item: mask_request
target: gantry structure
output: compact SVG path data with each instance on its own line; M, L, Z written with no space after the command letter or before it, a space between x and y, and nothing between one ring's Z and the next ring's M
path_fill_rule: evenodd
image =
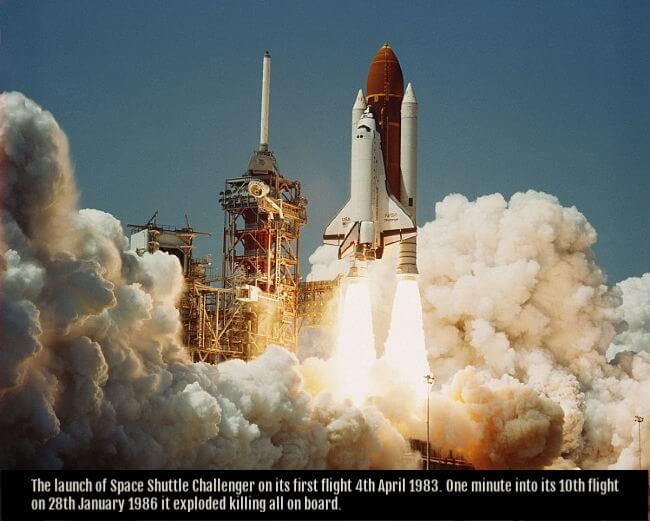
M219 331L218 359L233 358L251 359L262 353L269 344L276 344L295 352L297 347L298 319L298 288L300 279L299 252L301 227L307 222L306 209L307 201L301 194L300 182L287 179L281 175L272 152L267 149L254 151L244 176L226 179L224 191L219 194L219 201L224 211L223 254L222 270L223 310L219 318Z
M226 179L224 189L219 195L219 202L224 210L223 255L220 276L214 276L209 255L198 259L193 256L195 237L210 234L194 230L187 219L183 228L157 224L157 211L145 225L131 225L131 249L141 255L147 252L164 251L178 258L185 280L185 289L178 305L183 326L182 340L194 362L216 363L233 358L250 360L264 352L270 343L296 352L299 328L303 327L327 325L335 314L340 277L332 281L301 282L299 260L300 232L307 221L306 210L307 200L302 196L300 182L287 179L281 175L272 152L264 149L253 153L247 169L241 177Z
M193 230L186 215L186 225L182 227L174 227L157 224L158 211L144 224L128 224L131 233L130 249L140 255L162 251L174 256L179 260L185 282L185 289L182 294L178 305L182 326L182 342L187 347L190 357L196 361L209 361L214 358L217 335L215 316L219 298L219 289L212 286L216 279L212 276L210 255L199 258L194 257L194 239L199 236L209 236L209 233Z

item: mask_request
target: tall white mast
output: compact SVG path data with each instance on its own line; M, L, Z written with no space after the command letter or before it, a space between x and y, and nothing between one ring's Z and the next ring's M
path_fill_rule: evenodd
M269 145L269 114L270 92L271 59L270 53L265 51L263 59L262 91L261 108L260 139L259 151L268 151Z

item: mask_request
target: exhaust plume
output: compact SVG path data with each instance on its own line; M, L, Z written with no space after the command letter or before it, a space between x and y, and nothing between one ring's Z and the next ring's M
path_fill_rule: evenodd
M301 363L289 352L273 346L252 363L233 360L215 366L191 363L179 339L180 323L176 305L184 285L177 259L160 252L139 257L130 251L120 223L102 210L79 210L66 138L51 115L17 92L0 95L0 290L0 463L1 467L76 468L389 468L413 465L404 437L425 438L425 400L412 398L427 391L417 369L411 370L412 388L394 377L401 342L414 367L426 364L417 355L422 336L404 338L389 327L405 327L401 320L390 320L396 288L395 249L370 266L364 317L372 305L371 321L364 338L377 344L376 360L366 364L367 390L353 402L337 397L335 361L351 354L337 350L337 330L303 335L302 352L311 356ZM529 467L636 468L638 455L636 415L650 417L649 273L610 288L591 251L597 233L577 209L563 207L554 196L531 191L513 195L508 202L499 193L469 201L457 193L436 204L436 219L421 228L418 235L419 291L428 370L437 378L430 395L432 444L440 449L459 451L478 467ZM312 278L330 279L347 268L332 249L319 248L312 257ZM650 451L644 450L644 467L650 467Z
M437 382L431 395L432 443L439 448L461 451L478 467L508 467L579 466L585 468L635 468L639 449L634 415L650 415L650 380L648 274L608 287L605 276L596 263L591 248L597 237L595 230L575 207L565 208L552 195L531 191L514 195L508 202L499 194L479 197L475 202L455 193L436 204L436 219L418 230L419 288L423 303L423 322L429 367ZM425 411L404 388L393 383L393 371L381 359L371 372L374 380L370 399L405 436L425 437ZM395 252L368 269L372 292L383 296L373 299L373 315L388 316L395 286ZM331 278L344 269L334 252L320 247L311 258L315 278L326 274ZM387 337L388 320L375 320L375 336L380 346ZM648 451L643 451L645 468L650 467ZM606 352L615 359L608 364Z

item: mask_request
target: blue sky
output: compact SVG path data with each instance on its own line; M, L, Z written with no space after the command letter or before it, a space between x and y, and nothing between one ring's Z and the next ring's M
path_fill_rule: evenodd
M371 58L383 41L389 41L400 59L406 81L412 81L419 101L419 223L433 219L435 202L456 191L470 198L499 191L506 196L527 189L544 190L582 211L600 234L595 256L612 283L650 270L650 2L548 1L343 2L235 1L131 2L3 0L0 4L0 89L21 91L52 112L69 136L83 206L107 210L126 223L145 221L158 208L161 223L182 225L187 211L195 228L214 233L201 242L200 253L213 253L215 263L220 263L222 214L216 199L226 178L242 174L258 138L261 59L265 48L273 54L270 142L284 176L301 180L309 205L310 221L303 234L302 251L310 254L320 242L321 229L345 202L349 192L349 118L356 91L363 86Z

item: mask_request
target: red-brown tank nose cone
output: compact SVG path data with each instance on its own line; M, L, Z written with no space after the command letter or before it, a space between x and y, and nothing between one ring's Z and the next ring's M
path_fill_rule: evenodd
M391 47L386 42L377 52L370 66L367 80L366 91L366 95L369 101L376 101L373 96L384 95L403 96L403 77L401 68L397 57Z

